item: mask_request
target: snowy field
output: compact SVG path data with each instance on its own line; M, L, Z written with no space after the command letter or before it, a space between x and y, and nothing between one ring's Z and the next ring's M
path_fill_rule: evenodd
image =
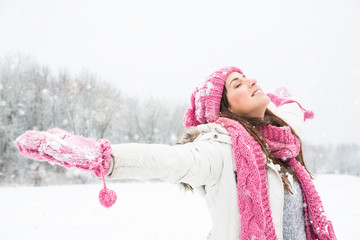
M191 193L185 193L176 185L165 183L114 183L108 182L109 188L117 191L118 199L113 208L107 209L99 205L97 196L102 184L99 180L99 184L37 187L0 187L0 239L5 240L59 240L97 240L102 239L113 240L117 239L132 240L205 240L208 233L211 228L211 220L204 199ZM327 216L332 220L338 239L349 240L360 240L360 177L341 175L318 175L315 181L316 186L320 193Z

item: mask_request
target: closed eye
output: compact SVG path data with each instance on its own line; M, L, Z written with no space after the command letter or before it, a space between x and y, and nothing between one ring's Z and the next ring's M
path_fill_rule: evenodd
M238 86L237 84L235 88L238 88L241 84L238 84Z

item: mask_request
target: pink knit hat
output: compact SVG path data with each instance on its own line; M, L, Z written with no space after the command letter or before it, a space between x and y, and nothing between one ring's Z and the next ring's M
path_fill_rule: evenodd
M196 125L212 122L216 120L215 117L219 114L220 110L220 104L222 96L223 88L227 77L233 72L239 72L240 74L244 74L239 68L235 67L225 67L216 71L206 78L205 82L197 86L191 97L191 108L189 108L185 114L183 121L183 124L187 127L198 126Z
M191 107L187 111L184 116L183 123L185 127L193 127L202 124L213 122L216 120L216 116L220 113L220 106L222 95L224 85L227 77L233 72L237 72L243 74L242 70L236 67L229 66L220 69L216 71L209 76L205 78L205 82L204 82L197 86L195 90L191 96ZM292 96L287 89L282 87L275 91L275 94L271 93L266 94L277 107L287 103L296 102L303 111L304 113L304 120L314 118L314 113L303 108L298 102L287 98Z

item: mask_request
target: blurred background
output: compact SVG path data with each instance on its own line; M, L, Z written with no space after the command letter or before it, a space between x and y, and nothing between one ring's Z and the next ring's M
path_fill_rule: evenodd
M195 87L207 76L219 68L230 65L240 67L248 77L256 78L264 91L271 92L280 87L286 87L303 106L314 111L315 119L306 122L303 137L305 159L311 171L316 174L338 174L360 176L360 95L360 0L311 0L203 1L129 0L115 1L105 0L101 1L77 0L50 1L0 0L0 185L6 186L31 185L40 186L52 184L75 183L90 183L98 180L88 174L26 159L19 155L13 141L27 130L45 130L56 127L94 138L107 138L113 143L135 142L175 144L184 131L182 124L183 115L190 104L190 96Z
M17 154L13 141L18 135L29 129L42 130L57 127L95 138L107 137L113 142L141 142L174 144L183 131L182 117L190 102L190 96L196 85L218 68L231 65L240 67L248 77L254 77L267 93L285 85L304 107L314 111L315 119L306 122L303 138L309 164L314 172L346 173L360 175L359 123L360 119L360 2L355 0L337 1L289 1L285 0L267 1L263 0L255 1L91 1L74 0L68 1L11 1L1 0L0 5L0 153L0 183L21 182L29 172L23 172L16 163L21 156ZM30 161L35 172L44 167Z

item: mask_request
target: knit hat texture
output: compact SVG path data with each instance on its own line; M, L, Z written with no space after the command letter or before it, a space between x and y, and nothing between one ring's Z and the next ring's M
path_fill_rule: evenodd
M191 96L191 107L187 111L184 118L183 123L186 127L190 127L195 126L206 123L213 122L217 119L214 118L219 114L220 110L220 104L222 96L223 88L227 77L233 72L239 72L240 74L244 74L239 68L235 67L225 67L216 71L206 78L204 82L198 85L194 91Z

